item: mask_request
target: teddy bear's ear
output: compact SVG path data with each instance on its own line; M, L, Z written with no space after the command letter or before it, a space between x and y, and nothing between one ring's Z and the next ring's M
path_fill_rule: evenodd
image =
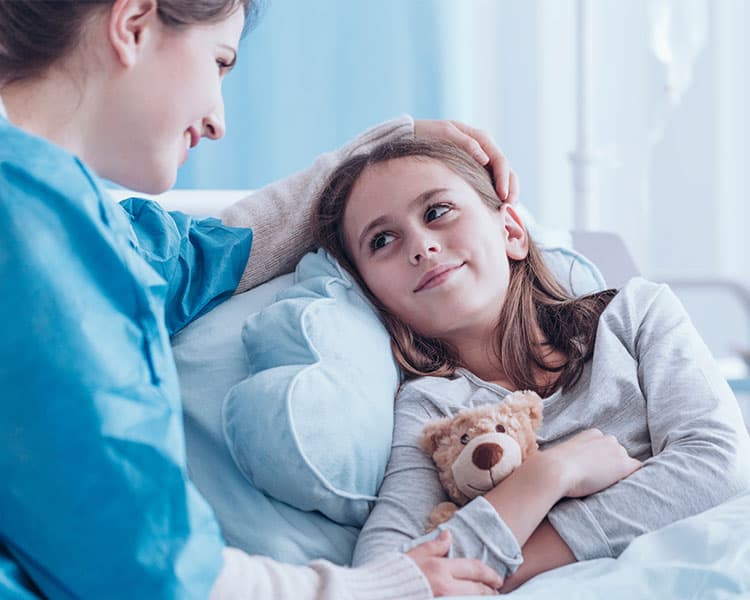
M448 418L443 418L426 424L423 430L419 443L420 447L427 453L432 455L437 449L441 439L450 433L452 419Z
M535 431L541 426L543 409L543 402L539 395L535 392L527 390L514 392L506 400L509 405L515 410L528 413L529 418L532 426Z

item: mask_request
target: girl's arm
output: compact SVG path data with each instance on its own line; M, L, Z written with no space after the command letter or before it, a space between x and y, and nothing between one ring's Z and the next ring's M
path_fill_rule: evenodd
M697 333L683 307L668 287L642 281L627 285L620 293L618 310L605 313L600 321L596 339L610 347L622 343L635 362L639 387L645 398L646 419L653 456L644 462L643 468L619 483L587 498L567 500L558 504L549 514L549 519L579 560L605 556L618 556L635 537L714 506L750 487L750 441L737 402L708 350ZM621 369L619 376L625 378L627 369Z
M513 572L522 561L521 548L553 505L564 495L583 495L609 485L638 467L639 463L629 458L615 439L595 431L586 431L550 450L533 455L509 477L484 497L478 497L459 509L452 518L439 528L451 530L454 540L450 556L479 558L504 577ZM432 461L417 445L419 434L427 421L440 416L432 404L408 388L404 388L396 405L393 449L377 503L358 540L354 556L355 565L395 549L404 549L430 538L423 535L428 516L433 507L447 499Z
M510 592L536 575L577 561L575 556L565 542L545 517L523 547L524 562L513 575L506 579L500 592L505 593Z
M436 505L447 500L432 459L419 448L418 440L425 423L436 418L444 416L433 404L419 393L407 386L401 389L396 405L392 450L376 504L358 539L353 558L353 565L363 564L395 550L407 551L423 541L434 538L440 531L424 536L429 514ZM503 578L521 562L520 545L492 507L481 496L463 507L441 528L450 530L453 542L448 556L478 558L494 569Z
M561 497L584 497L610 486L640 468L641 463L631 457L613 436L603 434L598 429L588 429L549 449L535 453L498 485L485 494L485 498L493 507L521 545L524 546L548 512Z

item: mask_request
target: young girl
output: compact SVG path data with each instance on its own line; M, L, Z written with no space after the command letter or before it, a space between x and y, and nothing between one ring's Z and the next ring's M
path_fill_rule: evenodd
M386 144L341 164L319 197L320 242L352 273L377 307L392 337L393 351L407 379L397 396L392 453L377 503L360 536L354 562L362 564L388 551L422 541L429 511L446 498L431 460L417 445L426 422L454 414L462 408L497 402L514 389L535 389L544 399L543 424L538 437L542 451L527 460L505 480L458 510L441 528L453 532L452 555L480 558L507 578L504 589L512 589L533 575L577 560L618 556L634 537L715 505L750 487L750 442L736 401L676 297L667 287L636 278L621 288L572 299L548 270L515 210L495 195L489 175L455 146L404 141Z
M498 186L513 197L513 182L500 151L482 134L457 123L396 121L374 129L340 151L321 158L311 170L258 192L253 200L269 207L253 221L240 206L223 224L214 218L199 222L139 199L118 205L111 200L99 177L145 192L162 192L174 183L177 169L201 138L219 139L225 132L221 83L235 61L240 36L253 7L249 0L0 0L0 92L7 114L0 109L0 375L0 477L0 596L18 598L207 598L427 598L432 592L477 593L497 587L498 575L476 561L442 558L449 544L447 537L356 570L320 561L305 567L286 565L226 548L212 511L188 477L182 421L182 405L168 336L234 293L278 273L312 242L309 232L312 198L334 165L350 152L366 150L374 141L437 134L462 143L498 171Z

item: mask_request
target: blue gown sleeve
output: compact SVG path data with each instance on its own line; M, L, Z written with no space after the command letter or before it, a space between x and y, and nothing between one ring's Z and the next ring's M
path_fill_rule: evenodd
M105 197L91 174L70 155L0 135L0 333L0 474L0 597L22 597L34 590L53 598L206 598L222 566L223 541L213 513L187 476L179 389L165 321L167 298L177 307L170 318L174 328L210 307L217 297L211 283L193 276L203 260L199 248L186 249L193 228L175 223L169 247L177 248L159 273L173 273L169 286L133 248L132 234L122 210ZM190 299L181 304L181 292ZM228 277L224 289L233 287Z
M167 212L155 202L137 198L129 198L120 203L129 216L137 252L167 281L166 322L171 336L191 321L208 311L233 293L246 266L252 240L252 233L250 229L225 226L219 219L209 218L198 220L179 212Z

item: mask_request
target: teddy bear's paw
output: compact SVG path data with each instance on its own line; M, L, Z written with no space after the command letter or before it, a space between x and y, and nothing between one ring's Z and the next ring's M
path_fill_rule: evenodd
M428 519L427 529L426 530L428 533L434 530L439 525L451 518L458 508L458 506L451 502L443 502L436 506L431 512Z

